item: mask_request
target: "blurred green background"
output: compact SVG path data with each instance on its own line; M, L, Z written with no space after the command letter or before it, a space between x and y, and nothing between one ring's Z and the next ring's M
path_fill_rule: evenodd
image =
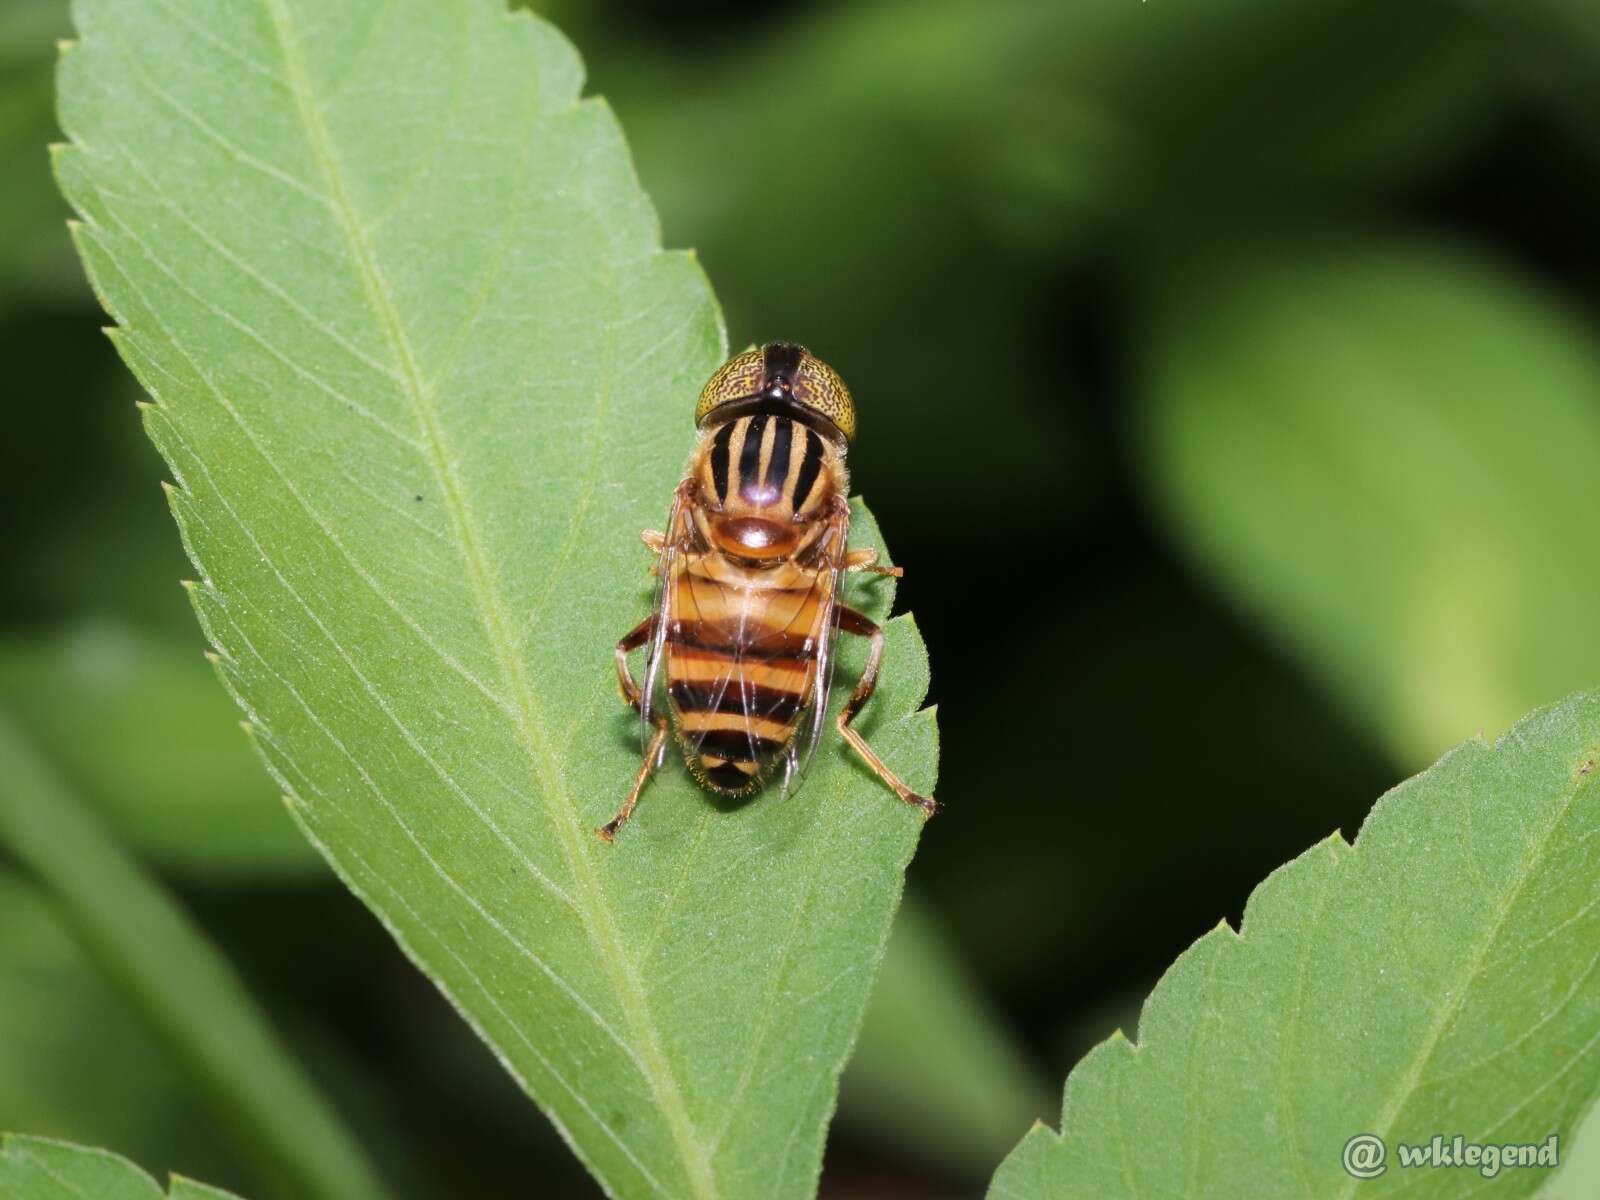
M1275 867L1337 827L1352 837L1377 794L1451 745L1600 680L1600 140L1600 4L1592 0L1211 0L1207 1L866 0L768 5L554 1L539 6L577 42L622 121L671 246L696 246L725 307L733 343L801 339L842 370L863 414L854 477L890 538L931 651L943 736L940 819L929 828L910 878L923 903L898 939L884 991L914 1021L871 1020L829 1147L825 1196L966 1196L1035 1114L1055 1121L1059 1081L1080 1053L1136 1013L1159 971ZM590 1196L592 1185L471 1034L301 842L246 748L177 582L189 573L157 483L164 476L71 251L47 165L54 44L69 24L55 0L0 0L0 337L12 408L1 450L0 708L214 937L409 1197ZM246 1190L261 1185L162 1045L76 944L49 898L0 848L0 1127L76 1138ZM924 1126L896 1081L959 1028L985 1052L980 1100L940 1105ZM918 994L922 979L965 978L993 1011Z

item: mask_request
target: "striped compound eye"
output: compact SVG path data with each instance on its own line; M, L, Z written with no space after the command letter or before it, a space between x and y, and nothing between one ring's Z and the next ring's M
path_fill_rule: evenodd
M843 442L852 441L855 433L855 413L851 394L836 370L800 346L787 343L774 343L740 353L723 365L706 384L696 409L696 425L701 427L757 412L786 413Z
M852 396L839 374L827 363L802 350L799 368L795 374L792 389L795 400L832 423L848 441L853 440L855 433L855 413Z
M762 383L764 350L751 349L734 356L721 366L712 376L703 389L696 409L695 418L697 426L703 425L710 414L728 404L752 399L760 392Z

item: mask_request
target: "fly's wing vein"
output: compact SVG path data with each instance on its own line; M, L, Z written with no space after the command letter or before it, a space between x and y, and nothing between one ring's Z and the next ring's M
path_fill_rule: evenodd
M669 514L666 537L657 560L655 608L655 623L648 646L639 708L640 716L641 754L648 754L654 731L655 714L661 699L657 690L662 686L661 671L666 635L669 627L676 566L683 536L683 500L681 490L674 498Z
M829 519L829 527L814 546L811 585L802 594L742 587L717 577L718 550L680 538L669 543L671 577L663 594L651 670L659 673L659 659L673 652L664 635L681 622L693 621L702 636L726 633L716 658L699 657L684 699L693 696L695 710L738 714L737 723L710 718L677 724L683 749L691 759L706 751L708 726L722 727L723 751L734 750L725 741L744 741L744 752L768 774L775 763L770 741L784 742L775 760L783 765L783 793L797 789L820 741L827 714L835 655L837 600L848 530L847 510ZM774 660L783 660L782 677L790 687L762 681ZM796 685L793 668L797 651L804 668ZM799 696L792 703L783 692Z
M819 569L815 586L823 590L813 637L817 640L814 675L808 703L795 715L796 731L786 750L781 795L786 797L798 791L812 762L826 723L836 659L835 651L838 627L835 617L848 537L849 511L843 508L832 521L819 556L825 565Z

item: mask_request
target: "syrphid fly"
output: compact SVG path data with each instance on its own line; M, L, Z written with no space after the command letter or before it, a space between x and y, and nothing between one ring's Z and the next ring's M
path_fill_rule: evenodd
M699 435L684 477L674 493L665 532L645 530L640 537L657 554L658 598L654 611L617 643L614 660L623 696L640 714L644 731L644 758L625 803L598 834L609 842L632 815L644 785L663 759L669 731L675 735L690 773L705 787L728 796L747 796L773 782L788 790L796 786L825 728L836 635L841 631L870 639L869 658L850 698L833 721L840 735L898 797L932 815L936 801L912 792L850 725L874 691L883 655L884 633L871 619L843 602L840 584L847 573L860 571L899 576L900 569L878 565L875 550L847 548L850 514L845 452L856 431L853 398L836 371L798 345L776 343L736 355L715 372L701 394L695 415ZM643 682L635 683L626 656L647 647Z

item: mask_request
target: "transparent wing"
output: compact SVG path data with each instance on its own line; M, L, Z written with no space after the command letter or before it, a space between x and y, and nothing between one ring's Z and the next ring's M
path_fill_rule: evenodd
M832 684L835 672L838 629L836 614L844 573L843 567L848 534L849 512L844 508L825 537L830 540L821 549L828 565L818 574L817 586L825 590L822 619L818 633L815 679L809 703L801 714L799 727L784 756L779 797L786 797L799 791L827 725Z
M774 633L770 596L720 577L730 568L724 556L695 539L683 551L661 613L667 630L678 631L669 650L675 663L668 692L674 711L679 714L679 735L689 756L759 764L763 779L775 758L774 743L788 743L794 722L773 682L785 670L784 661L810 633L797 634L790 625ZM738 790L750 777L731 775L713 782ZM804 654L808 672L812 656L807 649Z
M656 714L667 711L662 668L665 637L668 627L673 590L671 585L682 548L683 523L683 499L681 490L675 496L669 515L665 542L656 562L656 592L653 609L655 620L652 635L646 646L645 670L641 686L640 722L641 754L647 753L653 737Z
M675 715L679 737L692 766L704 761L707 781L734 792L778 781L785 793L797 786L822 732L832 668L837 594L848 513L832 519L802 563L784 565L794 582L766 588L749 588L742 570L691 532L680 544L671 568L673 578L659 611L657 635L672 677L663 689Z

